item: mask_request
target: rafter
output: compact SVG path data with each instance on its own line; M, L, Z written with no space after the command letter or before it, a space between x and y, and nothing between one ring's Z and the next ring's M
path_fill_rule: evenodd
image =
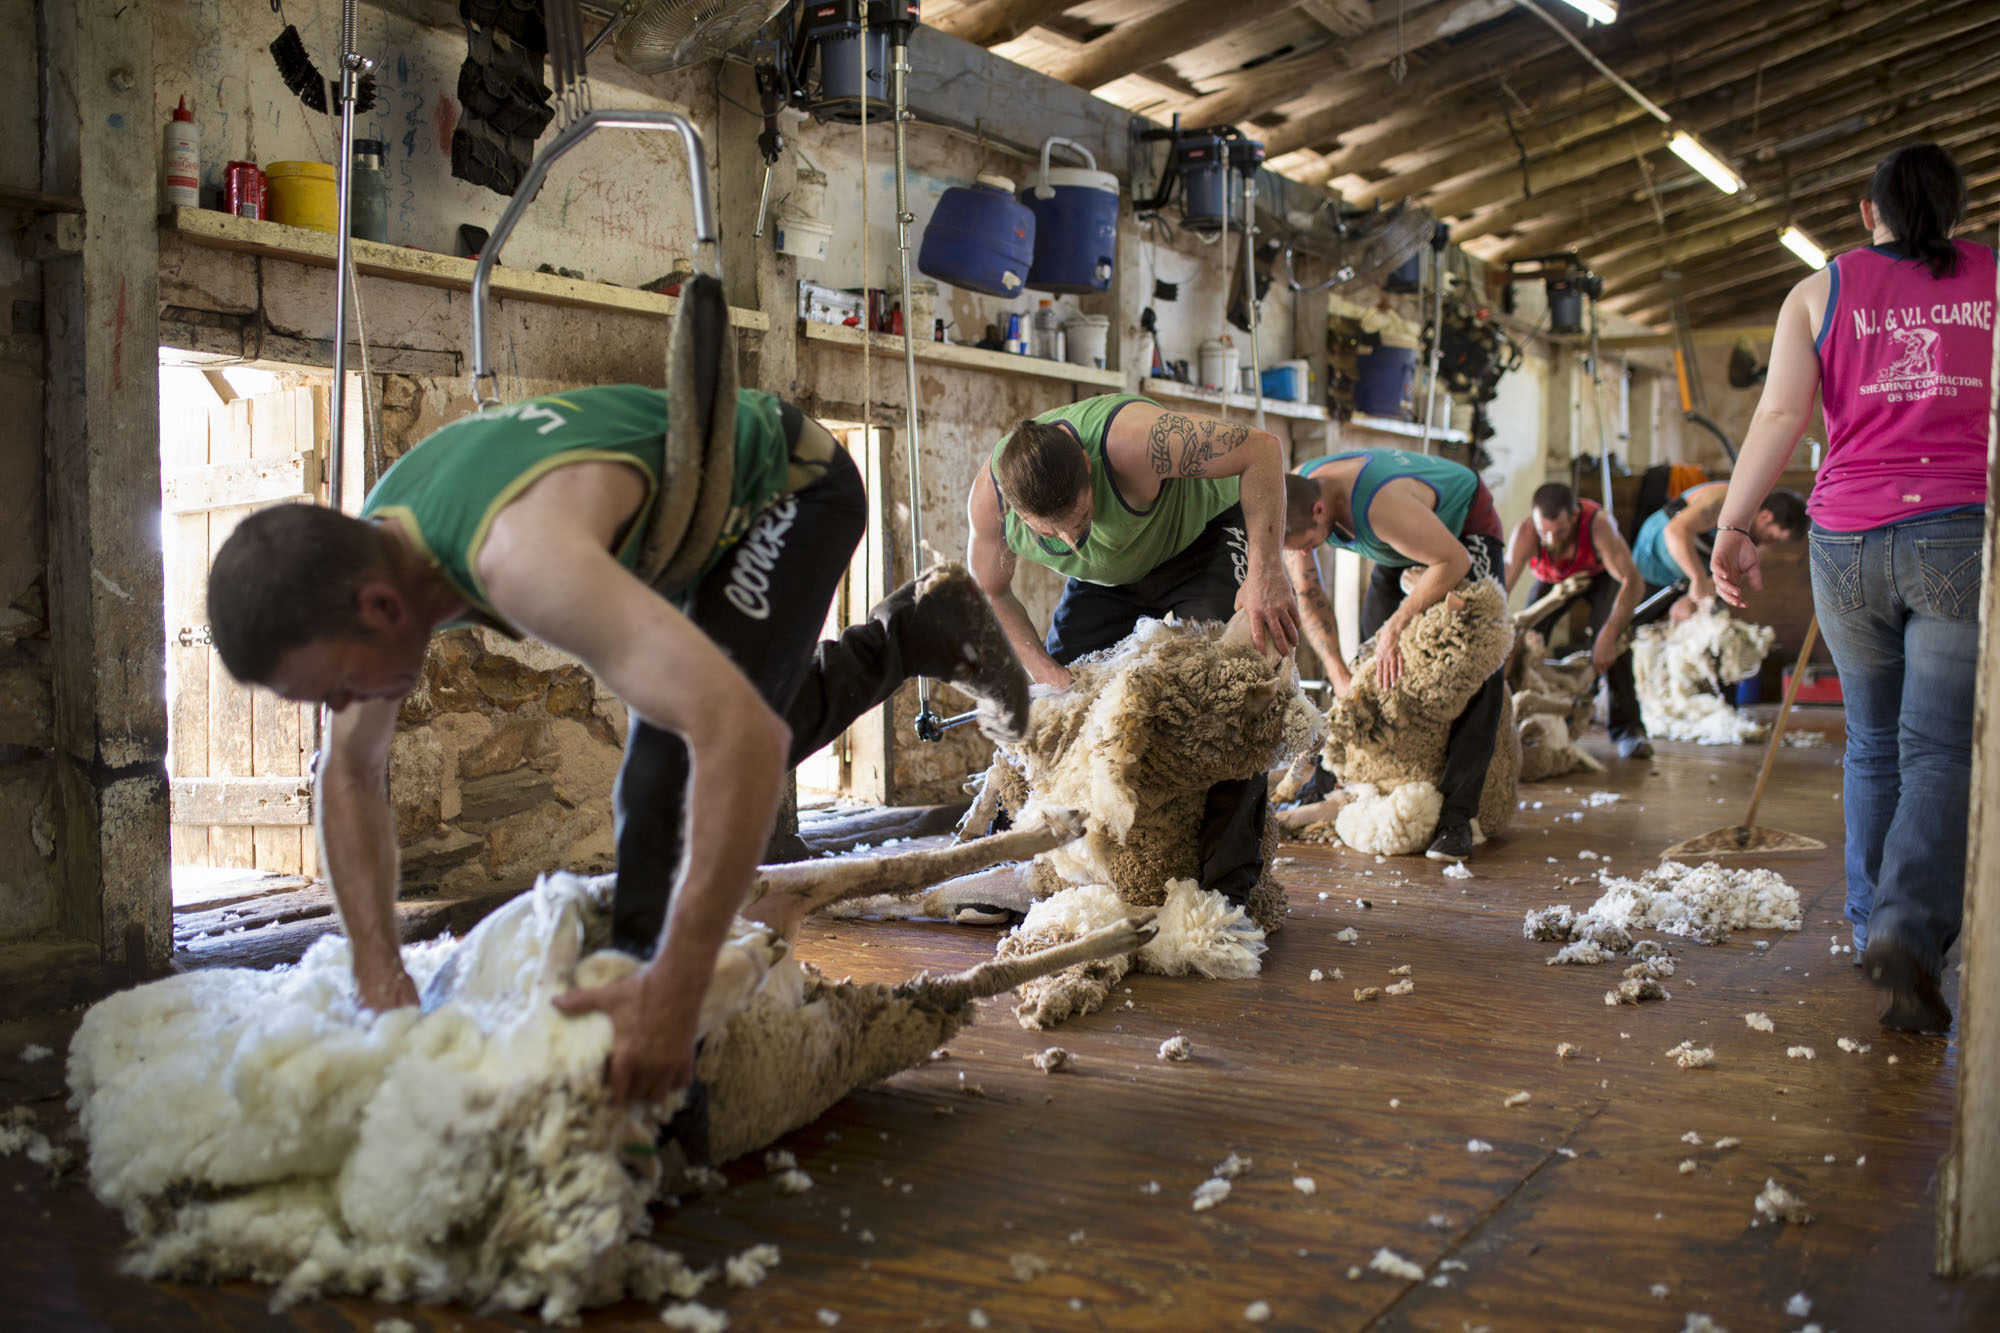
M1673 70L1672 89L1656 85L1648 94L1675 107L1690 107L1690 118L1703 118L1701 96L1745 80L1758 80L1758 104L1776 110L1791 99L1826 89L1832 82L1887 59L1930 45L1936 39L1909 26L1833 59L1822 57L1823 50L1895 21L1901 15L1923 6L1929 0L1901 0L1856 10L1841 21L1811 25L1807 30L1709 65ZM1499 135L1471 145L1423 169L1393 176L1355 197L1360 204L1420 196L1434 188L1490 172L1496 159L1504 161L1518 151L1527 154L1529 175L1538 173L1539 161L1605 132L1647 119L1647 113L1628 98L1613 93L1613 99L1570 116L1518 131L1522 147L1517 150L1502 126Z
M1376 3L1377 25L1351 41L1329 44L1232 76L1206 95L1180 108L1185 121L1194 124L1237 123L1253 119L1307 94L1341 100L1395 98L1399 92L1413 96L1426 89L1446 87L1495 55L1461 58L1461 53L1494 42L1511 43L1515 32L1542 25L1514 23L1441 56L1431 69L1411 70L1400 89L1384 69L1399 52L1416 52L1445 37L1512 11L1512 5L1437 4L1405 13L1400 39L1397 34L1394 5ZM1290 140L1290 121L1265 133L1273 156L1304 146L1305 141ZM1545 41L1536 36L1532 50L1553 49L1560 41L1550 33Z
M1130 20L1078 48L1072 55L1045 63L1042 71L1059 80L1090 90L1212 40L1216 34L1217 7L1213 0L1182 0L1142 19ZM1297 0L1233 0L1226 14L1231 26L1242 27L1296 7Z
M1480 77L1460 81L1415 105L1406 105L1368 124L1340 130L1342 144L1311 175L1318 180L1335 182L1372 171L1413 151L1413 136L1421 142L1441 124L1459 127L1458 144L1473 136L1502 136L1507 155L1515 151L1507 136L1507 116L1492 109L1507 93L1496 90L1499 79L1539 117L1559 107L1615 101L1638 111L1539 23L1532 32L1550 37L1546 55L1531 61L1518 59L1483 71ZM1711 53L1720 60L1762 39L1762 34L1745 34L1743 19L1764 16L1769 0L1721 0L1707 4L1676 4L1644 12L1631 23L1616 26L1626 40L1599 53L1627 78L1641 81L1663 70L1687 71ZM1812 15L1780 16L1774 21L1779 32L1816 20ZM1688 32L1703 34L1690 40Z
M1085 0L980 0L935 19L926 17L927 24L944 33L981 46L992 46L1018 36L1056 17Z

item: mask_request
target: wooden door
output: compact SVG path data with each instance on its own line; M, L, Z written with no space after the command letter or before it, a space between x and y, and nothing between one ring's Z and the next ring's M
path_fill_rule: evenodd
M300 385L247 396L237 396L218 372L163 372L162 451L162 540L165 565L173 863L313 875L318 870L308 782L315 710L236 683L209 646L206 606L207 573L214 554L242 518L265 505L318 499L329 408L324 386Z

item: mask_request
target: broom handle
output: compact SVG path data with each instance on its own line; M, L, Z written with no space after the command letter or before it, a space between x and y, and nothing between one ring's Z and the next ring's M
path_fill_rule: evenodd
M1779 713L1775 721L1765 757L1742 826L1746 828L1754 827L1755 815L1774 767L1775 759L1780 748L1788 714L1799 691L1817 636L1817 617L1815 612L1809 622L1797 664L1786 689Z

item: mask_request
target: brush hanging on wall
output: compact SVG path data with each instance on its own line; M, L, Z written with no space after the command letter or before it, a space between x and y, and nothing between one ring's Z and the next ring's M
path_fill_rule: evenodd
M327 114L332 108L328 94L328 82L310 57L296 26L288 22L269 48L285 86L309 109ZM356 82L354 110L358 114L372 110L377 96L376 79L372 73L362 73ZM283 20L284 16L281 0L271 0L271 11Z

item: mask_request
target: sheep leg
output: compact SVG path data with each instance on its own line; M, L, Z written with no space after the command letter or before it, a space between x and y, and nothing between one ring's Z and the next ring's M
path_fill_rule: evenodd
M849 898L905 894L1006 861L1026 860L1083 835L1083 817L1071 810L1053 810L1041 823L964 844L877 857L851 858L835 862L815 861L761 867L753 891L751 913L789 940L811 912Z
M963 843L985 836L984 831L990 828L1000 806L1000 783L996 780L991 768L974 780L973 799L967 811L955 828L956 842ZM1006 762L996 758L995 764Z
M1076 939L1032 953L991 960L965 971L935 978L921 976L897 988L899 993L932 1006L953 1009L977 999L1001 994L1035 978L1080 964L1137 951L1156 936L1158 928L1153 911L1146 911L1096 929Z

